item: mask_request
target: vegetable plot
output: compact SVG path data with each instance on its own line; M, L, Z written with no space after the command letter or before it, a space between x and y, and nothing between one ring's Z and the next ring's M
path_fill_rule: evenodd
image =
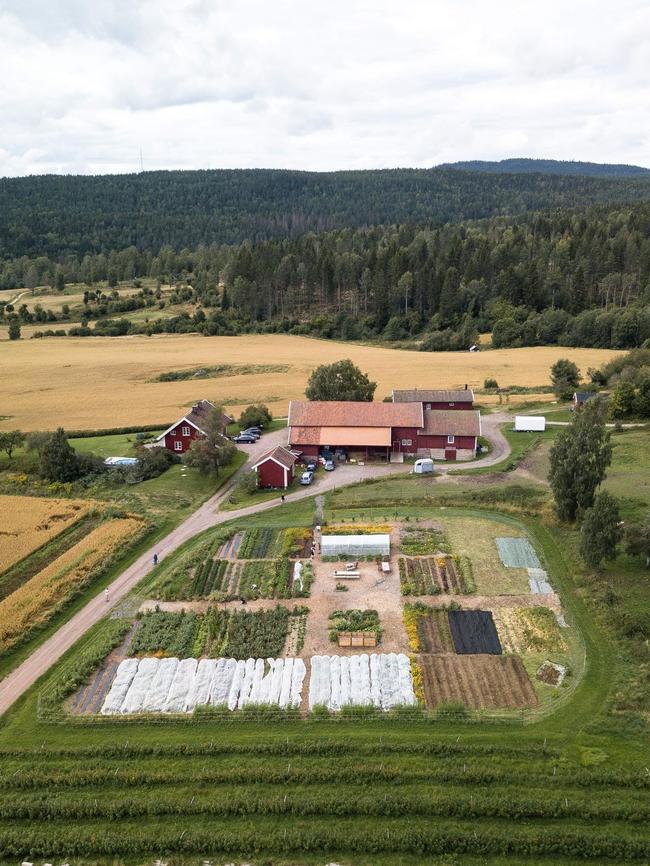
M372 706L386 710L402 705L412 705L416 703L409 658L404 654L364 654L349 656L312 656L311 661L311 675L309 691L309 709L322 705L335 712L345 705Z
M249 704L275 705L283 708L300 706L306 669L304 661L299 658L249 658L244 661L231 658L207 659L145 658L140 660L126 659L120 664L101 710L102 715L127 715L139 713L190 713L199 705L227 706L232 712Z
M448 619L455 650L459 654L493 654L500 655L502 650L495 624L490 611L470 610L448 611Z
M495 538L500 558L504 566L515 568L524 568L541 569L541 565L535 552L528 539L523 538L503 537Z

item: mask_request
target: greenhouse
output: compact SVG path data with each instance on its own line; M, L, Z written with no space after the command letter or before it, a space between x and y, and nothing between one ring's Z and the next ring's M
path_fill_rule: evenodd
M390 554L390 534L366 534L364 535L322 535L321 540L321 556L369 556L378 555L385 556Z

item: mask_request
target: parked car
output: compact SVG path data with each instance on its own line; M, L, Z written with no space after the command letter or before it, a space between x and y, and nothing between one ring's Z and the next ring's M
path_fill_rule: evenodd
M240 444L253 444L258 440L254 436L246 434L241 434L234 437L233 442Z
M313 482L314 476L313 471L306 471L301 474L300 480L300 484L305 486L309 485Z
M314 473L317 467L317 463L313 460L309 460L306 465L307 472L308 471Z
M335 464L333 460L330 459L325 461L324 466L325 471L333 471L335 468Z
M262 431L263 432L261 428L256 426L252 426L254 427L247 428L240 432L248 434L249 433L257 435L258 437L262 435Z

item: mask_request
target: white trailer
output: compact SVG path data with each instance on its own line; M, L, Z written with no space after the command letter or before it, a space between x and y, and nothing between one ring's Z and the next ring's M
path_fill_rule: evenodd
M413 472L416 474L430 474L434 472L434 461L430 458L423 458L415 460Z
M515 431L522 432L541 432L545 431L546 425L546 421L545 416L536 416L520 415L515 417Z

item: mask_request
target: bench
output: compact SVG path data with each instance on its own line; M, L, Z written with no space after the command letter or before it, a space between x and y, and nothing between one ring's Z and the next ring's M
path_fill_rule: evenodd
M334 573L334 577L340 578L351 579L360 579L360 571L344 571L336 570Z

